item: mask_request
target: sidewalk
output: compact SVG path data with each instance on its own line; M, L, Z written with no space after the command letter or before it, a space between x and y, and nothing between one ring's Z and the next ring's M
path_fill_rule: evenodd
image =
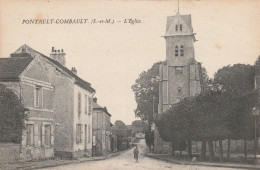
M241 169L260 169L260 165L251 165L243 164L227 163L209 162L204 162L190 163L190 161L183 159L177 159L173 157L170 155L165 154L161 154L145 153L145 155L151 158L152 158L169 162L177 164L186 165L196 165L201 166L218 167L234 168Z
M32 161L24 162L26 161L21 161L6 163L0 163L0 169L9 170L21 169L26 170L36 169L52 167L71 164L78 163L80 163L90 161L97 161L107 159L116 156L120 154L125 151L120 151L121 152L112 153L106 156L95 157L91 157L87 158L87 157L80 158L73 160L64 160L58 159L50 160L36 161ZM126 151L128 150L124 150Z

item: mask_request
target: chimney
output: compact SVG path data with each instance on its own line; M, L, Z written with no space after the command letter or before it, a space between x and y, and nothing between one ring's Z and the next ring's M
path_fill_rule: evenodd
M96 103L97 103L97 98L95 98L97 97L93 98L93 102Z
M57 61L64 66L66 65L65 55L66 55L63 50L64 49L60 50L56 50L53 46L50 54L50 58L51 58Z
M72 67L71 72L72 72L76 75L77 75L77 71L75 67Z

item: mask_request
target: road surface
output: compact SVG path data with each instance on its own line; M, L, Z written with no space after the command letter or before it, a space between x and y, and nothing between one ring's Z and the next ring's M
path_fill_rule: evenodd
M144 154L145 152L145 141L141 140L138 146L140 154L139 155L139 163L135 163L135 161L133 157L133 149L127 151L115 157L109 159L97 161L90 161L82 163L66 165L57 167L50 168L46 168L46 169L53 170L165 170L163 169L168 170L172 169L177 170L184 170L182 169L189 170L226 170L229 168L220 168L210 167L191 165L180 165L166 162L147 157L146 158Z

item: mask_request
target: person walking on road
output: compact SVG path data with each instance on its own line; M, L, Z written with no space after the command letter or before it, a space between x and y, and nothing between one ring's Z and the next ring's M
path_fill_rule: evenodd
M137 164L138 162L138 157L139 151L137 145L136 146L133 152L134 154L134 158L136 161Z

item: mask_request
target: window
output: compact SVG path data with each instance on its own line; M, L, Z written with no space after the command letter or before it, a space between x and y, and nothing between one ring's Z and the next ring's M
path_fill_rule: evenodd
M182 88L180 87L177 88L177 93L179 96L182 95Z
M44 141L46 146L51 146L51 126L49 125L45 125L44 129L45 133L44 131L45 135L45 140Z
M182 31L182 23L180 26L180 31Z
M175 70L175 74L178 75L183 74L183 68L181 67L176 67Z
M92 109L92 97L89 97L88 100L89 104L88 102L88 114L91 115Z
M180 50L180 56L184 56L184 47L185 46L181 45Z
M81 110L81 93L78 93L78 115L80 118Z
M88 97L89 96L85 95L85 114L89 113L88 112Z
M175 28L176 31L178 31L178 25L176 25Z
M35 107L39 107L40 99L39 95L40 91L40 87L36 87L35 90L35 99L34 97L35 101Z
M79 144L77 143L82 143L82 131L83 133L82 129L82 125L81 124L77 124L76 127L76 143Z
M34 129L32 124L27 124L26 127L26 145L28 146L32 146L33 144L33 135L34 137L33 133Z
M179 52L178 46L175 46L175 57L178 57L178 50Z
M90 143L90 125L88 125L88 143Z

